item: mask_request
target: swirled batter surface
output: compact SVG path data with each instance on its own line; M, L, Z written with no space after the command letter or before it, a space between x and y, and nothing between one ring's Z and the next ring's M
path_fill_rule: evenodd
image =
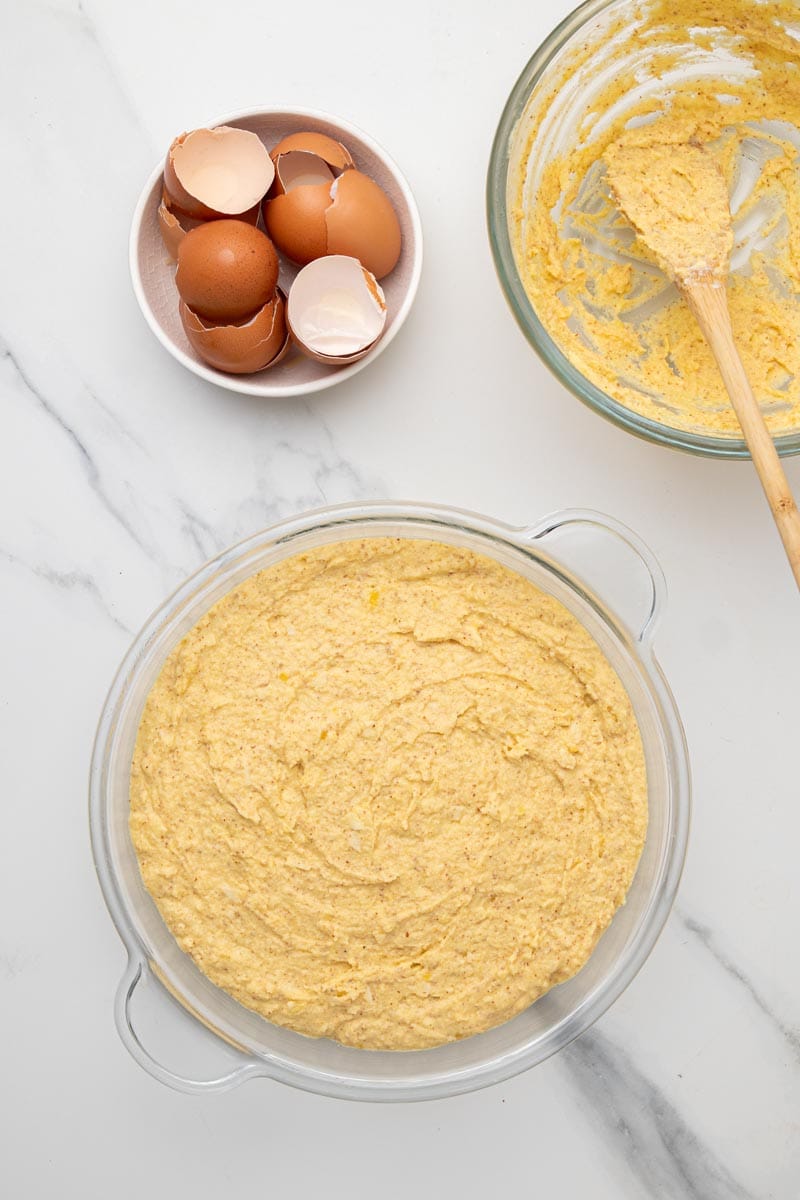
M596 643L564 607L516 573L485 557L437 542L375 538L334 544L292 557L257 574L221 599L171 653L144 709L132 766L130 828L145 883L177 941L214 983L273 1022L359 1047L402 1049L432 1046L476 1033L510 1018L582 966L629 889L643 845L647 821L645 770L640 736L626 691Z
M800 428L800 65L798 61L800 10L793 2L765 0L655 0L616 6L602 33L587 37L563 59L547 93L532 98L534 115L512 202L512 237L523 283L547 332L580 372L619 403L661 424L714 436L741 436L712 356L687 306L617 209L608 189L603 157L610 146L644 147L700 142L716 157L727 180L734 223L730 304L737 344L772 433L786 433ZM588 80L592 98L579 106L577 80ZM562 118L555 123L549 115L561 105Z

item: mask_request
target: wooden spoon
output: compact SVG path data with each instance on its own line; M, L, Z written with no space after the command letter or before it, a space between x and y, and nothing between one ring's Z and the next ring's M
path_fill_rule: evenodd
M610 187L619 207L687 301L713 353L771 509L796 580L800 588L800 515L780 460L745 371L735 343L727 299L727 280L733 239L727 187L716 159L699 144L684 144L639 146L618 144L607 149L605 156Z

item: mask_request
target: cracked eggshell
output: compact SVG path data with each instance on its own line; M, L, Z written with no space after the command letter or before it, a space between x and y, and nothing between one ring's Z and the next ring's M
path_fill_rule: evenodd
M157 217L160 234L165 247L172 261L177 260L179 247L185 235L191 228L196 226L197 222L190 218L186 218L183 214L179 215L171 210L165 195L162 195L162 199L159 205Z
M259 201L244 213L234 214L234 218L227 217L223 214L216 213L206 217L193 217L181 209L169 192L165 183L162 183L162 202L169 211L176 215L187 230L205 222L209 220L228 219L241 220L253 225L257 224L261 206Z
M243 324L215 324L204 320L181 300L179 307L180 318L187 337L194 350L205 362L219 370L234 374L250 374L274 365L283 358L290 345L286 322L286 307L283 294L279 291L253 316Z
M212 129L200 129L179 135L170 146L164 168L164 185L174 207L192 217L206 220L227 216L239 216L258 205L271 186L274 178L274 165L262 141L256 134L246 130L223 125Z
M290 290L287 305L287 322L293 338L302 351L317 362L333 365L344 365L356 362L370 351L382 334L387 316L385 297L374 276L354 257L330 255L316 259L299 272Z
M318 155L303 150L293 150L279 156L276 166L276 174L270 198L281 196L299 187L322 185L330 186L336 176L333 168Z
M304 184L266 201L263 206L264 222L267 232L279 250L295 263L304 265L327 253L327 238L326 211L331 202L330 183Z
M340 171L353 166L354 161L349 151L344 145L328 135L315 132L297 132L284 137L270 152L271 160L277 165L277 159L282 155L289 152L304 151L316 155L330 166Z
M324 255L341 255L358 258L365 267L379 279L389 274L397 264L401 250L401 230L393 206L383 189L369 177L350 166L337 175L320 156L301 150L290 150L278 156L274 190L262 205L265 227L278 248L293 262L304 265Z
M396 265L401 253L401 232L398 220L390 200L381 187L366 175L354 169L343 173L331 186L332 204L326 211L327 253L355 257L378 279L388 275Z
M173 261L177 260L179 246L186 233L204 223L203 219L190 217L176 206L166 187L162 187L162 195L157 214L157 220L162 239L169 255ZM254 226L257 224L260 211L260 203L236 218Z
M275 293L279 270L278 258L273 244L263 232L244 222L234 219L220 219L201 224L185 234L180 242L175 282L181 298L193 312L211 322L233 322L242 321L264 305Z

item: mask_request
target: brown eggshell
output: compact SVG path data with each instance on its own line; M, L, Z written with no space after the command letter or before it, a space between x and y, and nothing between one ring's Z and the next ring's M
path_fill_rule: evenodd
M169 255L172 260L177 260L179 247L188 229L176 213L171 210L163 197L158 209L157 218L162 240Z
M169 148L165 162L164 173L164 190L169 195L171 203L170 207L179 209L186 214L205 220L212 219L220 214L206 206L188 193L178 179L173 162L173 155L176 148L184 143L185 139L189 136L189 131L185 131L173 140Z
M306 357L322 365L339 367L349 365L359 361L372 351L374 343L355 353L350 355L337 356L325 355L308 349L295 337L290 328L290 334L298 350Z
M385 296L377 281L356 259L343 256L326 255L308 264L297 275L289 292L286 313L287 324L295 342L303 354L324 365L342 366L356 362L369 353L384 331L387 311ZM347 294L350 302L342 309L341 296Z
M306 151L317 155L331 166L340 170L354 166L354 160L345 146L327 135L311 132L300 132L289 135L281 140L271 151L270 155L274 163L281 154L293 151Z
M218 219L200 225L185 234L178 247L178 262L175 280L181 298L194 313L211 322L240 322L262 307L273 296L277 284L279 265L275 248L264 233L250 225L236 219Z
M276 175L269 195L270 199L287 193L297 187L323 185L330 187L336 177L332 168L319 156L306 151L294 150L280 155L276 161Z
M300 186L285 194L266 201L263 207L264 222L268 233L279 250L294 262L303 265L327 253L327 238L326 211L331 203L330 184Z
M244 221L253 226L257 225L262 203L257 203L247 211L229 217L223 214L214 213L209 210L209 216L193 217L182 209L168 190L167 185L162 183L162 204L170 213L174 214L186 232L207 220L228 219L235 219Z
M343 173L332 186L333 200L325 215L327 231L327 253L356 257L378 280L388 275L396 265L401 251L401 234L398 220L389 198L380 186L362 172L352 169Z
M180 317L189 342L198 355L211 366L226 373L243 374L256 372L274 364L282 358L288 349L289 341L285 316L285 299L279 290L247 323L226 325L205 322L181 300L179 307Z
M203 220L240 215L258 205L270 187L274 176L274 167L260 139L252 132L226 126L220 126L213 129L201 129L183 133L173 140L166 157L164 172L164 185L175 207L190 216ZM226 203L211 203L205 189L219 189L220 178L224 180L221 198ZM216 169L209 173L209 160ZM231 180L236 182L236 188L230 188ZM221 162L224 170L218 170Z

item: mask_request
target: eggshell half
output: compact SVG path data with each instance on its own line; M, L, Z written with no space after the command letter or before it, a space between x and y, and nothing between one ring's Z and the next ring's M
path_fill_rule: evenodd
M181 300L179 307L180 317L187 337L194 350L205 362L219 370L235 374L245 374L259 371L280 361L288 349L290 342L286 325L284 296L279 290L248 322L238 325L213 324L203 320Z
M331 191L333 201L325 215L327 234L327 253L335 255L344 255L356 258L379 280L391 272L399 259L401 250L401 233L398 220L388 196L371 178L352 168L345 172L332 184Z
M204 223L185 234L178 247L178 260L175 281L179 294L192 311L211 322L236 322L244 320L261 307L273 296L278 281L279 265L277 254L271 241L264 233L248 224L235 219L220 219Z
M304 185L268 200L263 204L263 214L266 230L278 249L294 262L303 265L327 253L328 236L325 213L331 202L330 183L315 185Z
M307 151L320 157L331 166L343 170L354 165L354 161L350 153L344 145L329 136L313 132L297 132L284 138L269 152L274 164L281 154L293 151Z
M299 272L290 290L287 303L287 322L293 338L303 353L322 364L343 365L355 362L369 352L384 330L387 314L385 297L375 278L355 258L335 255L318 258Z
M274 176L274 165L264 145L255 133L228 126L220 126L214 129L201 129L181 134L170 146L164 167L164 184L176 207L190 216L205 219L222 216L238 216L259 203L271 186Z

